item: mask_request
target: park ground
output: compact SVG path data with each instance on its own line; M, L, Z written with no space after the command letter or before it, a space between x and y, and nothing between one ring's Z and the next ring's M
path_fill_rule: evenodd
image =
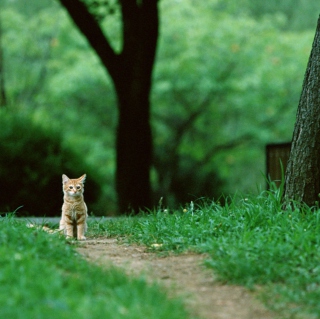
M115 266L124 269L127 274L131 276L145 276L149 282L155 281L167 290L169 295L175 297L182 297L185 301L186 308L195 316L202 319L229 319L233 318L242 319L267 319L276 318L275 314L266 309L258 299L256 294L243 287L235 285L227 285L215 280L214 273L204 266L204 262L207 257L205 254L199 254L188 252L181 254L172 254L160 255L154 252L150 252L143 246L132 244L125 244L114 238L102 238L98 239L90 239L80 244L77 250L82 255L89 261L97 264L103 267Z

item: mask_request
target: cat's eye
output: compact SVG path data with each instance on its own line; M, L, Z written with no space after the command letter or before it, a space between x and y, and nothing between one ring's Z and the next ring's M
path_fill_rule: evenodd
M78 191L81 187L79 185L75 187L78 189Z
M69 186L69 189L73 189L73 186Z

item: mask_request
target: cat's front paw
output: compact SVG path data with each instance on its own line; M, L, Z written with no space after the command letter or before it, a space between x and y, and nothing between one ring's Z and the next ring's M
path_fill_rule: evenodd
M86 240L86 237L85 236L82 236L78 237L78 240Z

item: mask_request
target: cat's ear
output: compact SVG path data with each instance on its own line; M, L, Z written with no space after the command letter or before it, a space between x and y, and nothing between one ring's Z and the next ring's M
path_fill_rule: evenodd
M78 180L82 183L84 183L86 179L86 174L85 174L81 176Z
M62 178L63 183L67 183L69 180L69 178L64 174L63 173Z

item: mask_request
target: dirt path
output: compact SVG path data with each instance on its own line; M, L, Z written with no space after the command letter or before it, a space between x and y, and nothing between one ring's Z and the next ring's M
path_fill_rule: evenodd
M123 268L130 275L137 275L144 274L149 281L156 281L166 288L171 296L175 295L182 296L186 302L186 306L192 314L203 319L271 319L276 317L264 308L262 304L252 294L242 287L236 286L222 285L215 281L211 271L205 268L202 263L206 256L190 253L174 256L160 257L153 253L147 252L145 248L141 246L120 244L116 239L106 239L90 240L81 243L78 250L85 258L102 266L114 265Z

